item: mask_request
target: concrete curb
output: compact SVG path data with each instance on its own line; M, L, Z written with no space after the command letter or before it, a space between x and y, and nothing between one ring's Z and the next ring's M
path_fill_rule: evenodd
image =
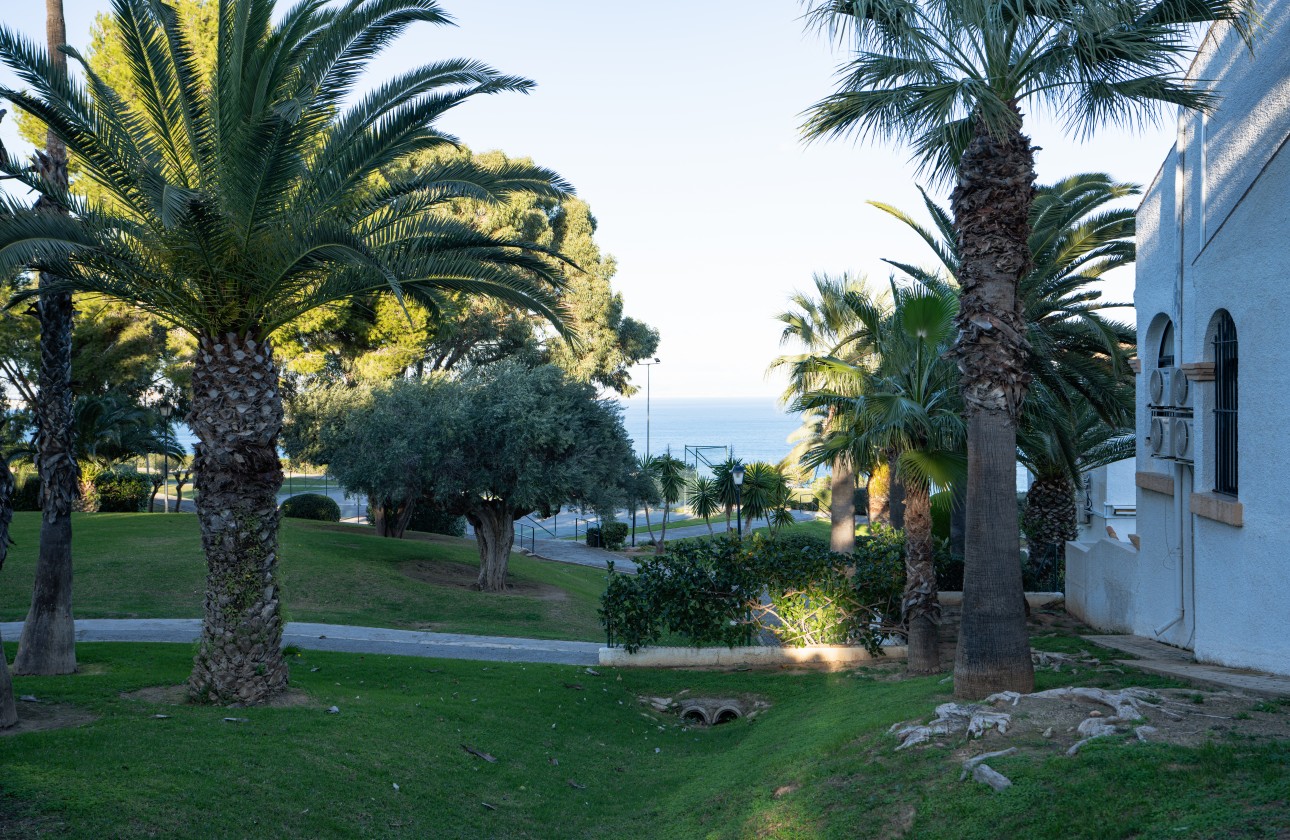
M1056 600L1064 600L1064 592L1026 592L1025 597L1031 609L1038 609ZM940 591L937 598L941 604L947 606L958 606L962 604L963 593L959 591Z
M874 656L862 647L842 646L812 646L797 648L761 646L727 648L659 647L645 648L630 654L623 648L599 648L599 665L610 667L684 668L689 667L733 667L737 666L762 667L805 665L836 667L906 658L907 650L906 646L888 646L883 648L884 656Z

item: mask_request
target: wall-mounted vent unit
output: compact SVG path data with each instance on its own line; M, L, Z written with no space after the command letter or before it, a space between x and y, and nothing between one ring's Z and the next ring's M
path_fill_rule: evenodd
M1184 407L1188 405L1190 396L1189 380L1183 371L1179 369L1175 369L1171 378L1171 383L1172 405L1179 407Z
M1151 370L1148 385L1149 404L1153 407L1170 407L1176 404L1175 399L1176 391L1179 386L1175 384L1178 379L1184 379L1182 386L1184 396L1186 392L1186 385L1185 378L1177 368L1171 367L1164 367Z
M1172 451L1171 438L1172 430L1170 417L1153 417L1150 422L1150 429L1147 441L1148 451L1151 456L1157 458L1173 458Z
M1172 449L1172 456L1177 460L1191 462L1192 458L1193 420L1181 418L1175 418L1171 421L1170 442Z

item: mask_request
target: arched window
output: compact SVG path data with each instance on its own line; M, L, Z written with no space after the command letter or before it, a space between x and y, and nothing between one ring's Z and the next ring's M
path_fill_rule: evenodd
M1174 331L1171 319L1167 320L1163 330L1158 352L1157 363L1157 368L1166 368L1174 366Z
M1238 346L1236 328L1229 313L1220 309L1216 316L1213 344L1215 368L1215 492L1236 496L1238 489Z

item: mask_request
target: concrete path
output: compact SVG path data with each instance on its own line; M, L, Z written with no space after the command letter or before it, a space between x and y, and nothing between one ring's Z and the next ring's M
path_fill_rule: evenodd
M1127 635L1092 635L1082 637L1095 644L1135 655L1137 660L1117 660L1117 664L1130 666L1147 672L1205 685L1238 690L1263 696L1290 697L1290 677L1269 674L1196 662L1190 652L1143 637Z
M290 622L285 627L283 643L304 649L372 654L385 654L469 660L582 665L597 665L600 643L481 636L346 626L342 625ZM151 642L192 643L200 637L201 619L84 619L75 621L77 642ZM23 622L0 623L0 634L9 641L19 639Z
M614 561L616 571L634 574L638 571L636 563L620 554L602 549L588 547L583 544L565 540L549 539L538 539L524 545L534 556L544 559L603 569L608 569L608 561Z

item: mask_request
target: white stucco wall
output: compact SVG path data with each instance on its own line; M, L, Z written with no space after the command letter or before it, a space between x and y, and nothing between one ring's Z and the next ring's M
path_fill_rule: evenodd
M1137 488L1137 533L1141 548L1131 555L1105 541L1068 554L1068 604L1073 612L1106 629L1128 631L1193 649L1198 660L1290 674L1290 612L1284 605L1290 582L1290 330L1290 132L1290 2L1279 0L1264 7L1265 25L1253 58L1228 26L1213 29L1192 72L1224 97L1219 111L1205 118L1189 114L1179 120L1179 137L1138 211L1137 318L1139 327L1138 470L1172 478L1174 495ZM1191 493L1211 493L1214 487L1213 382L1192 382L1194 465L1149 458L1142 440L1149 429L1146 379L1156 362L1165 317L1175 322L1174 364L1213 361L1211 324L1220 308L1231 314L1239 340L1238 481L1239 525L1191 514Z

